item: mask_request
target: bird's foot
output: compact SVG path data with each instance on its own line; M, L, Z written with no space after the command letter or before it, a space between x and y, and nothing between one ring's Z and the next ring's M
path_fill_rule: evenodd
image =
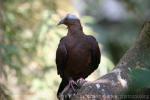
M81 78L77 80L77 82L78 86L82 86L85 82L87 82L85 79Z
M76 92L76 89L74 89L78 87L77 83L73 80L70 80L69 82L69 86L72 88L73 92Z
M71 78L68 84L59 95L59 100L70 100L67 98L69 98L73 95L75 95L77 91L76 90L78 87L77 83L73 80Z
M69 83L64 89L61 94L63 94L61 95L65 94L65 92L71 89L71 91L76 92L76 90L78 87L77 83L73 80L71 79L69 82Z

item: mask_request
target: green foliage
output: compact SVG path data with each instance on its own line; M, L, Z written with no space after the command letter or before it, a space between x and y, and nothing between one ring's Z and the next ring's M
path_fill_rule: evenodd
M136 88L140 89L141 88L150 88L150 77L149 79L150 74L150 70L148 69L136 69L134 70L129 73L131 77L132 81L132 85Z
M8 89L7 88L7 87L2 84L0 84L0 100L12 100L11 96L8 94L10 94Z
M58 84L57 80L58 76L56 76L56 69L54 69L55 63L55 50L59 41L60 37L64 33L64 29L60 28L58 31L56 25L59 19L59 14L56 15L57 5L53 4L58 2L57 1L49 0L27 0L29 1L21 0L6 0L8 1L3 1L3 7L0 11L6 13L1 13L2 15L0 22L1 22L0 29L2 32L0 30L0 36L2 36L2 41L0 41L0 62L1 60L0 66L6 70L8 82L7 82L9 90L10 88L11 93L9 93L9 95L11 94L14 100L21 100L18 98L25 98L30 97L30 95L25 95L23 94L28 94L32 93L33 100L36 100L40 98L44 98L44 100L50 96L54 99L56 99L55 93L57 89L55 88ZM44 94L37 96L39 92L44 93ZM53 78L49 78L49 77L54 76ZM15 88L17 84L18 86L19 87ZM4 81L4 84L6 84L6 81ZM5 71L0 72L0 74ZM56 82L57 84L53 84ZM0 85L1 89L2 85ZM24 96L22 97L22 93ZM54 6L49 6L52 5ZM19 91L21 92L16 92ZM50 93L51 95L48 94Z
M134 97L133 99L140 99L140 98L143 99L149 98L150 88L150 77L149 79L150 74L150 70L149 69L145 69L137 68L139 69L135 69L129 72L129 75L131 79L130 81L128 90L125 92L125 95L129 95L130 97L126 99L128 99L132 97L134 95L138 97L138 95L140 95L139 98L137 98Z
M130 75L132 80L135 87L144 88L145 88L148 87L146 88L150 87L150 78L147 76L150 76L150 70L146 69L136 69L134 70L130 73ZM135 84L136 83L138 84Z

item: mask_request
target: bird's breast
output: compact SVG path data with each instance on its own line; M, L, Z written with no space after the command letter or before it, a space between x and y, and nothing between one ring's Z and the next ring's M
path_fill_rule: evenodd
M88 44L80 43L79 44L73 45L69 47L68 52L68 57L67 62L65 68L65 73L67 76L71 76L72 78L76 78L83 77L83 78L87 77L87 72L89 75L90 71L90 66L89 66L91 62L91 56Z

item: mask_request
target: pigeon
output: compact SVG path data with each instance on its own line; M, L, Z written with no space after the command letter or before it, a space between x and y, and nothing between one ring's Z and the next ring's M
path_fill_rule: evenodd
M79 80L82 80L89 76L89 75L97 69L100 63L101 57L101 53L99 48L98 43L94 37L93 36L84 34L83 29L81 25L80 19L75 15L71 14L68 14L57 24L60 25L62 24L67 26L68 32L66 36L62 37L59 43L56 53L56 57L57 73L62 79L61 84L60 82L59 88L57 93L57 97L61 94L65 87L68 85L75 91L75 86L77 86L77 83L75 83Z

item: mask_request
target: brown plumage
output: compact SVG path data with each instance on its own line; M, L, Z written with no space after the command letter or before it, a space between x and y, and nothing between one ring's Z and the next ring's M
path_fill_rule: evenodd
M62 79L62 81L59 87L57 95L62 92L65 87L69 82L70 80L74 80L75 81L81 78L85 78L84 79L94 71L98 66L100 62L100 56L101 58L100 50L98 44L96 40L93 36L83 34L82 25L81 27L80 20L74 15L68 14L65 18L60 21L59 24L64 24L67 26L68 30L67 36L63 37L60 41L59 45L57 49L56 55L56 59L57 71L60 76Z

